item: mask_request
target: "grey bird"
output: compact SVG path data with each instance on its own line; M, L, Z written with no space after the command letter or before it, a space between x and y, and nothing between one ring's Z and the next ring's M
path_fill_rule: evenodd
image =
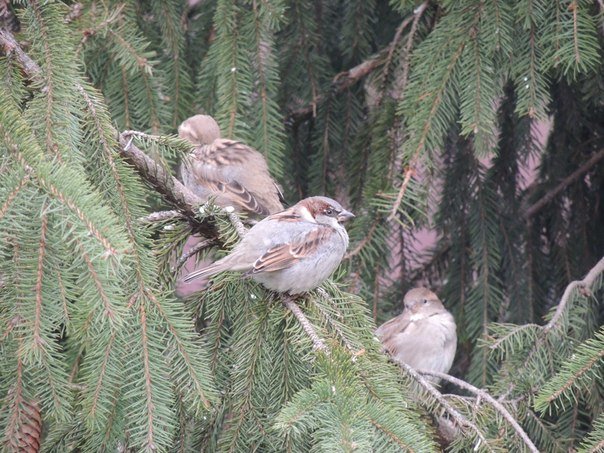
M207 277L225 271L235 271L244 273L273 291L292 294L297 294L312 290L320 285L330 276L340 263L348 246L349 237L342 223L355 216L337 202L327 197L317 196L304 199L288 209L265 218L252 227L234 248L229 255L204 268L190 274L184 278L185 283L199 277Z
M456 325L453 316L446 309L436 294L423 286L409 290L404 297L404 309L401 314L381 325L375 332L376 336L381 341L386 352L391 356L394 361L406 363L414 369L447 373L451 367L455 356L457 342ZM430 382L438 383L440 379L429 377Z
M262 217L283 210L282 195L278 186L271 176L264 156L256 150L238 141L220 138L221 133L218 125L212 117L207 115L196 115L184 121L178 128L179 136L197 146L181 165L180 171L183 184L204 200L214 198L216 204L223 207L232 206L239 213L245 212L249 214Z

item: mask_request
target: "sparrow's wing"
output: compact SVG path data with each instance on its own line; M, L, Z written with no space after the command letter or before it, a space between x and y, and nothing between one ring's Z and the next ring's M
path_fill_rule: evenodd
M411 322L409 314L403 310L403 313L397 316L383 324L375 331L376 336L380 339L386 350L392 352L396 347L395 340L397 344L401 334L403 334L408 328Z
M306 233L299 235L292 243L281 244L271 248L255 261L251 273L266 272L270 272L288 268L296 262L316 253L319 247L331 240L331 235L334 234L331 228L318 225Z
M274 189L275 187L278 197L279 200L282 205L287 205L284 195L280 186L280 185L273 181Z
M256 150L238 141L223 139L217 139L211 144L200 147L196 152L196 159L192 162L196 169L195 176L196 182L206 187L210 192L223 195L231 202L247 211L252 212L265 216L270 213L269 209L247 188L239 182L258 176L249 174L250 168L256 168L258 163L252 164L252 162L261 158Z
M244 187L236 181L230 181L230 182L206 180L204 183L209 190L214 193L222 193L231 201L246 211L253 212L262 216L266 216L270 213L267 208L262 205L255 196Z

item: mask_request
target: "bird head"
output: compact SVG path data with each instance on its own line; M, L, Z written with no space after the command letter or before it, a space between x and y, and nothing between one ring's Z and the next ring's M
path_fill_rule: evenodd
M221 133L220 128L215 120L210 115L195 115L184 121L178 128L179 137L183 139L187 140L196 145L207 145L213 143L216 139L220 138Z
M311 222L328 225L337 228L343 223L354 217L354 214L346 210L336 201L330 198L321 196L310 197L300 201L295 207L299 212L300 216L306 220Z
M404 297L404 310L410 312L412 316L418 319L427 317L447 311L444 306L436 294L424 287L420 287L409 290Z

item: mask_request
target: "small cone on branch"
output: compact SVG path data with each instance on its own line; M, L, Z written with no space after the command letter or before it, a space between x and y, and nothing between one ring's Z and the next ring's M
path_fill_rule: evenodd
M8 451L12 452L27 453L36 453L40 451L42 431L42 419L40 409L36 402L29 402L23 400L14 402L20 407L12 410L18 411L17 415L18 419L13 423L9 423L7 429L11 432L7 432L6 437L8 441Z

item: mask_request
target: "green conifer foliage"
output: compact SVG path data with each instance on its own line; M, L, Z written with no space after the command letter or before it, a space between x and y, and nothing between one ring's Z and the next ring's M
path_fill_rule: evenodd
M26 0L0 3L0 444L2 451L244 451L455 451L595 452L604 449L604 311L602 307L604 263L604 87L602 3L583 0L444 0L408 1L198 0L77 2ZM242 230L235 216L188 193L171 176L191 146L174 136L179 123L198 112L215 116L226 138L239 139L262 152L290 205L307 196L323 194L337 199L357 216L347 227L352 241L341 266L323 286L292 301L232 272L217 275L207 289L182 299L175 296L187 240L192 234L205 237L201 257L224 256L240 239ZM373 335L375 325L400 312L405 291L420 284L432 287L456 318L459 348L453 368L436 389L426 380L428 374L389 362Z

